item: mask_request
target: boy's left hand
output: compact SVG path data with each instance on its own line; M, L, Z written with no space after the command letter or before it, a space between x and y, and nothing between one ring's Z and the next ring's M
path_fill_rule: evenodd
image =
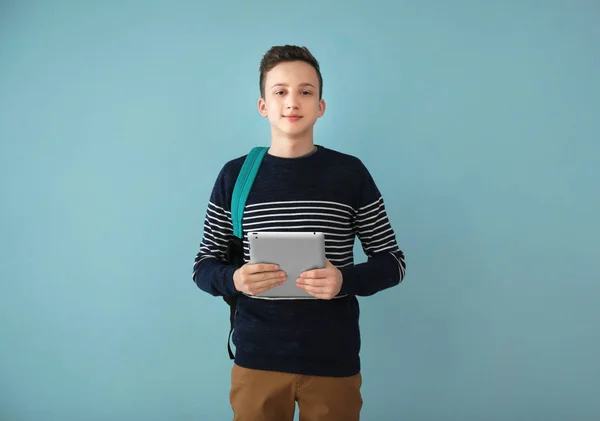
M326 268L322 269L316 269L304 272L300 276L297 280L297 286L308 293L317 298L329 300L336 296L340 292L343 281L343 277L341 271L336 267L326 258Z

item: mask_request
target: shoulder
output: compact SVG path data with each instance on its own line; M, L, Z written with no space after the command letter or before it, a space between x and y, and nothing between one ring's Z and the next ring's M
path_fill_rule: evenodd
M221 168L216 178L210 200L214 204L226 209L230 209L230 203L233 190L247 154L227 161Z
M355 164L360 163L360 159L353 155L346 153L330 148L324 146L318 145L321 153L325 155L330 159L347 163Z
M242 167L245 160L248 155L240 156L232 159L226 162L223 166L221 172L225 175L233 176L237 177Z
M362 192L368 196L376 198L380 196L380 193L372 174L363 160L356 156L331 149L323 148L323 149L329 157L328 161L337 163L332 167L335 167L337 172L343 173L346 178L355 182L354 186L358 187Z
M243 165L245 160L248 155L247 154L234 158L226 162L222 167L218 175L218 181L222 184L232 187L235 183Z
M339 168L345 168L345 169L358 174L363 175L368 172L366 167L362 160L358 157L354 155L337 150L320 146L319 147L327 160Z

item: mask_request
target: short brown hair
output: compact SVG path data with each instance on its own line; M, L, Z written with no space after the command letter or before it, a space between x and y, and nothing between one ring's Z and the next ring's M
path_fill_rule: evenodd
M318 61L316 59L306 47L302 46L284 45L286 46L275 46L266 52L261 61L259 70L260 72L259 84L261 97L264 98L265 92L265 84L266 74L278 64L284 62L299 61L303 61L311 65L316 71L319 81L319 99L322 99L322 95L323 81Z

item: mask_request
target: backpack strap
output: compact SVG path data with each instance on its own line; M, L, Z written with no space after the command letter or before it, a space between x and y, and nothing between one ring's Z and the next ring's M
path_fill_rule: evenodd
M243 214L247 198L249 194L263 159L268 149L267 147L254 147L249 153L246 158L236 181L233 192L231 206L231 215L233 223L233 227L234 235L239 238L243 238L242 225Z
M233 224L234 237L228 247L228 257L229 263L238 266L243 265L243 236L242 223L245 205L255 179L263 159L269 147L254 147L249 153L246 158L234 186L231 205L231 216ZM230 329L228 337L228 351L230 359L234 361L234 355L230 345L236 311L238 295L234 295L229 297L224 297L230 308Z

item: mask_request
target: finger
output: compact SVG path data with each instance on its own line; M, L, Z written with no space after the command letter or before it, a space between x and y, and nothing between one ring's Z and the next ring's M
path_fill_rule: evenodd
M287 277L286 276L285 272L281 271L276 271L278 272L263 272L254 274L249 276L250 282L254 283L255 282L264 281L274 279L283 280Z
M322 286L315 286L304 284L299 284L301 285L297 285L307 292L312 293L323 293L325 288Z
M269 264L260 263L256 264L249 264L247 265L248 269L248 273L253 273L272 272L277 271L279 270L279 266L275 264Z
M268 290L280 285L285 281L278 279L275 280L268 280L256 282L250 285L247 292L252 295L257 295Z
M315 269L313 270L312 270L301 273L300 277L303 278L326 278L331 275L331 273L330 269Z
M268 282L270 281L266 281L258 282L254 284L249 288L252 295L258 295L275 287L281 285L285 281L277 279L279 280Z
M251 274L246 273L244 276L244 284L252 284L260 281L280 279L285 279L286 275L284 271L270 272L265 272L249 273Z
M286 277L284 272L280 271L281 272L269 272L259 273L252 275L248 276L248 283L254 285L263 282L280 282L284 281Z
M332 280L328 278L298 278L297 281L296 281L298 285L305 285L319 288L326 287L332 284Z
M327 292L327 290L323 288L318 287L314 287L307 285L302 285L298 287L311 295L317 298L324 299L329 299L332 297L330 292Z

